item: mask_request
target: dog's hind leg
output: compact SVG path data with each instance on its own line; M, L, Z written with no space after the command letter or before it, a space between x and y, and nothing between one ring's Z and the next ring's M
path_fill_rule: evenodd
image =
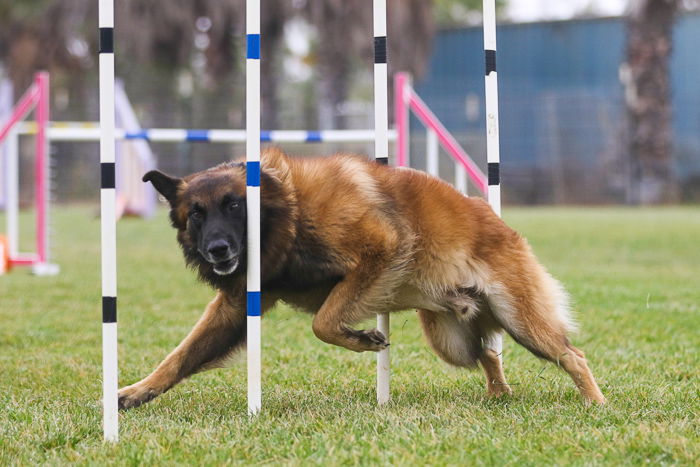
M489 310L479 315L475 323L478 328L482 341L482 351L478 359L481 366L485 373L488 395L498 397L505 394L511 394L512 390L506 381L501 358L503 329L497 324Z
M605 400L588 366L583 352L571 345L567 337L568 317L568 307L565 296L559 284L542 270L540 280L519 288L512 287L490 294L488 298L490 307L496 319L516 341L537 356L555 363L566 371L571 377L587 403L593 402L603 404ZM539 271L534 271L534 279Z
M475 367L482 351L481 340L473 325L462 320L454 313L449 311L435 312L419 308L418 313L424 334L430 346L441 359L452 365L460 367Z
M199 371L219 366L219 363L244 344L246 329L246 316L244 304L234 306L227 297L220 293L207 307L203 315L188 335L163 361L150 375L135 384L122 388L119 392L118 398L120 410L136 407L164 393L180 381Z
M486 376L488 394L492 396L500 396L504 394L510 394L511 390L506 381L500 357L500 339L496 339L503 331L486 312L481 312L471 320L465 321L455 313L445 312L435 312L427 310L419 309L418 313L424 333L429 344L436 354L446 362L454 366L470 368L475 366L478 362L482 367Z

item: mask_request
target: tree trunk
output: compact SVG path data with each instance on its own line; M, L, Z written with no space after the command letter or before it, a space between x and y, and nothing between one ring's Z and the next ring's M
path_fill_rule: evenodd
M364 12L351 2L340 0L317 0L308 4L311 18L318 31L318 41L317 48L318 62L316 70L318 117L318 127L325 130L330 129L345 129L345 122L338 112L340 105L347 99L351 70L351 57L359 37L371 37L371 33L362 34L368 26L360 21Z
M286 0L268 0L265 4L265 8L261 23L262 48L261 73L261 113L262 129L267 130L279 129L279 95L280 79L283 75L284 71L280 62L279 52L284 46L284 31L285 25L291 14L290 2Z
M671 126L671 107L669 77L669 60L671 56L673 25L681 0L633 0L628 24L627 59L624 78L629 134L629 154L631 166L631 187L629 201L635 204L669 203L677 200L677 182L673 168L673 132Z
M317 73L317 78L319 94L317 97L318 109L318 128L323 130L338 129L346 129L346 124L345 118L339 112L341 104L347 99L349 84L350 65L348 56L341 54L337 54L331 59L323 56L327 54L320 54L321 58L318 65Z

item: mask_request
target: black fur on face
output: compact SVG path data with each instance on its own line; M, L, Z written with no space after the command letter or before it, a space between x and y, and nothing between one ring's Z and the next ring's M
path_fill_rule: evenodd
M196 270L201 280L220 290L228 289L244 277L247 269L246 240L247 225L245 164L231 162L179 179L154 171L147 173L142 180L152 182L157 191L167 199L171 206L170 215L171 223L177 230L177 238L183 252L187 265ZM261 201L261 242L263 246L261 264L263 274L277 275L292 245L296 222L294 200L275 173L265 168L260 172L263 197Z
M191 243L196 249L201 258L212 265L213 272L219 275L224 276L231 274L237 270L242 261L244 253L246 222L246 206L245 199L232 193L228 193L220 197L213 198L206 204L201 201L192 201L188 207L186 231Z

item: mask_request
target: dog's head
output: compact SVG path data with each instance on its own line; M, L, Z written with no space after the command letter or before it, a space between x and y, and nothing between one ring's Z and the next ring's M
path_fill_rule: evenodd
M246 194L246 169L244 163L234 162L225 164L179 179L155 170L144 174L143 181L152 183L154 187L171 205L170 217L172 224L178 231L178 238L188 263L199 268L200 276L212 282L216 282L211 272L218 276L226 276L245 269L247 219ZM290 202L285 183L288 171L279 169L281 163L287 170L286 157L281 152L265 156L261 179L263 198L261 202L261 213L263 224L263 236L268 230L266 224L274 223L275 227L281 226L280 219L289 217Z
M196 251L200 258L210 264L217 275L228 275L236 271L244 255L246 223L245 171L242 164L230 164L192 175L183 179L175 178L158 171L151 171L144 175L143 181L150 181L158 192L171 204L171 222L181 233L180 238L183 248Z

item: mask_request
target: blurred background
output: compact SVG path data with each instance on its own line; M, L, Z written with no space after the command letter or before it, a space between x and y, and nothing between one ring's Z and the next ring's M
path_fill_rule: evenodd
M503 195L506 204L650 204L700 201L700 0L499 0L498 44ZM143 127L243 129L245 77L244 0L117 0L116 5L116 71ZM262 116L264 129L373 129L372 8L369 0L262 0ZM484 77L481 0L388 0L389 74L406 70L413 75L415 88L480 166L485 169ZM96 121L98 115L97 54L97 2L93 0L0 0L0 80L17 101L39 69L51 72L51 118L55 121ZM97 143L53 143L53 191L58 202L95 199L99 183ZM179 176L243 154L243 146L188 143L153 143L159 168ZM373 153L372 145L322 144L284 147L293 154L324 154L340 150ZM27 204L32 198L33 142L22 138L22 198ZM425 132L414 122L411 134L412 166L425 168ZM440 174L451 180L454 165L443 156Z

